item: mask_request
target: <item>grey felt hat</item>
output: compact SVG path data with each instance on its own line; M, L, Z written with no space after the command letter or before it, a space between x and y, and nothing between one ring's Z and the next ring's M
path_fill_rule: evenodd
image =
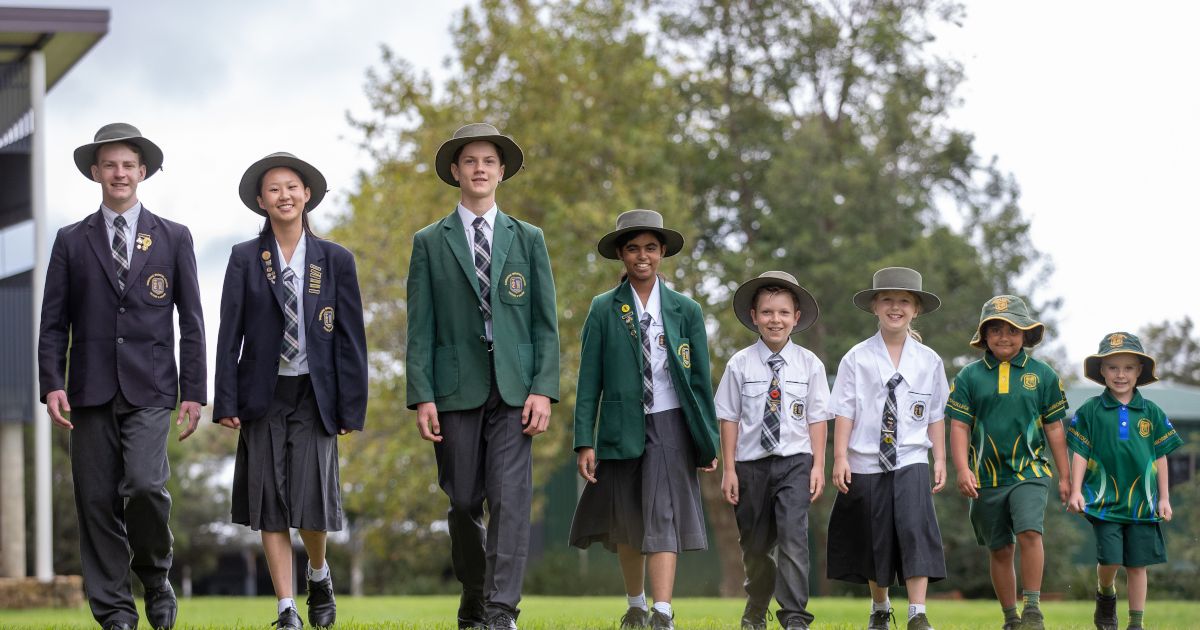
M95 164L96 152L102 145L115 142L125 142L136 146L141 150L143 163L146 167L146 174L145 179L149 179L155 173L160 170L163 162L163 152L156 144L144 137L138 129L132 125L125 123L110 123L100 128L94 136L94 141L76 148L74 152L74 161L79 171L88 179L92 180L91 166Z
M513 139L503 135L492 125L485 123L472 123L461 127L453 134L452 138L444 142L437 151L435 162L435 171L442 181L452 186L459 187L459 183L453 177L451 169L455 154L463 145L478 141L488 141L496 145L501 150L505 171L501 181L510 179L519 172L523 164L523 152Z
M240 181L238 189L239 196L245 205L257 214L268 216L265 210L259 207L257 200L263 175L273 168L286 167L298 173L306 186L310 189L311 196L304 208L304 212L309 212L317 207L327 192L327 182L322 173L312 165L287 152L275 152L255 162L246 169Z
M621 213L616 219L616 229L603 236L597 244L597 249L601 256L614 260L619 260L617 253L617 241L624 234L646 231L653 231L661 234L664 242L664 257L673 256L681 250L684 242L684 237L678 232L664 227L662 215L654 210L635 209Z
M793 293L799 301L801 317L790 333L795 334L807 329L818 319L819 307L814 297L796 281L795 277L785 271L765 271L757 277L740 284L733 297L733 306L736 316L743 325L757 333L758 329L749 312L754 306L754 299L757 292L761 287L775 286L783 288Z
M859 308L868 312L872 312L871 304L872 300L877 293L890 290L906 291L919 297L921 309L920 314L928 314L940 308L941 300L935 294L922 290L922 277L920 273L910 268L902 267L889 267L878 270L874 275L871 289L860 291L853 296L853 303Z

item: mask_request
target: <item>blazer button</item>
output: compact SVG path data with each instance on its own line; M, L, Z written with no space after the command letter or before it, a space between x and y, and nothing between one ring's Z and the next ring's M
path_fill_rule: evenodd
M486 343L486 336L482 335L480 337L479 335L479 340Z
M118 344L123 344L124 342L124 338L122 337L118 337L117 340L116 340Z
M125 307L120 307L119 309L119 313L123 315L126 311Z

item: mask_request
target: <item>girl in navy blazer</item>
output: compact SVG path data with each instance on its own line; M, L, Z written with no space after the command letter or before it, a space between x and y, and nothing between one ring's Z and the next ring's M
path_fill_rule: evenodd
M318 205L326 191L326 180L316 168L288 153L274 153L250 165L240 181L239 195L249 209L267 217L259 237L233 247L224 283L217 354L214 418L223 426L240 430L232 495L232 521L259 530L278 602L277 629L303 628L294 601L290 528L298 529L307 553L308 619L311 626L328 627L335 622L336 610L331 577L325 561L327 531L340 531L343 518L339 489L337 435L364 428L367 393L366 349L363 314L353 255L341 246L313 235L306 213Z

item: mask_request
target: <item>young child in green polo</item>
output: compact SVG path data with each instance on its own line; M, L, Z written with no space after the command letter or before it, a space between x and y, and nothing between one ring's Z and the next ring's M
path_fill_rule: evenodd
M970 517L978 544L989 547L990 571L996 594L1004 612L1004 630L1044 630L1044 619L1039 607L1044 558L1042 539L1044 515L1053 478L1046 451L1048 445L1058 473L1059 499L1065 504L1069 496L1068 455L1062 422L1068 406L1059 377L1050 366L1032 357L1026 350L1040 344L1046 327L1032 317L1026 304L1018 297L1002 294L985 302L971 345L985 352L981 359L966 366L953 381L945 413L952 421L951 448L959 492L970 499ZM1020 615L1016 610L1015 542L1020 548L1024 606Z
M1165 539L1158 523L1173 518L1169 499L1167 455L1183 444L1182 440L1161 408L1143 397L1138 387L1157 381L1154 359L1145 353L1137 336L1117 331L1104 337L1097 353L1085 359L1085 377L1105 386L1105 391L1085 402L1078 410L1067 432L1068 445L1073 453L1071 471L1072 491L1067 505L1070 511L1083 514L1091 524L1096 538L1098 583L1094 621L1098 630L1117 630L1115 577L1119 567L1125 567L1128 579L1129 630L1142 629L1148 583L1147 566L1166 562Z

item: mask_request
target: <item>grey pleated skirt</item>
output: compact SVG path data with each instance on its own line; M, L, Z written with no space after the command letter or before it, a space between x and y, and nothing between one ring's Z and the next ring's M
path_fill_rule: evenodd
M296 528L314 531L337 531L341 529L343 514L340 498L337 436L328 434L322 422L309 375L278 377L272 401L264 417L242 422L236 456L232 496L232 521L259 530L276 532Z
M602 460L597 462L596 483L588 483L580 496L571 526L570 545L585 549L596 541L614 553L618 544L628 545L644 553L689 551L707 549L707 539L695 455L685 418L680 408L646 415L646 446L641 458L622 460Z

